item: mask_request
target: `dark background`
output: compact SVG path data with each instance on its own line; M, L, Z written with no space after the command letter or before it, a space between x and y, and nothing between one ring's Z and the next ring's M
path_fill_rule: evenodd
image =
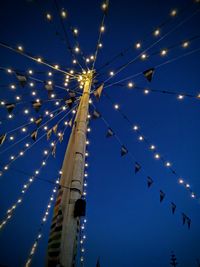
M114 107L102 96L100 103L94 102L124 143L142 165L144 171L135 176L133 164L129 157L120 158L120 147L115 140L105 138L106 128L101 119L91 123L89 168L87 214L86 267L94 267L99 256L102 266L129 267L169 267L171 250L175 251L180 267L188 267L197 266L196 260L200 255L200 234L199 230L200 216L200 201L192 199L186 190L178 184L177 180L162 163L154 159L152 154L143 143L138 142L137 135L113 108ZM138 124L147 138L155 144L162 155L171 162L177 171L191 186L198 195L200 186L199 171L200 163L199 159L200 139L199 113L200 105L199 100L187 98L179 102L175 96L153 93L146 95L133 89L112 87L105 90L134 122ZM22 44L25 50L36 56L41 56L51 62L67 66L71 66L71 59L65 43L55 34L57 30L62 33L53 1L9 1L1 1L0 12L0 40L14 46ZM103 37L104 48L100 51L96 66L100 66L118 52L146 36L145 45L150 44L156 40L150 33L162 22L167 19L172 8L182 9L192 2L183 0L155 1L156 0L126 1L111 1L109 14L106 20L106 31ZM23 266L36 236L39 225L53 186L37 179L26 194L23 202L0 235L0 263L14 267ZM157 89L165 89L196 94L200 93L200 59L200 53L196 53L160 68L156 71L151 87ZM94 53L102 13L100 9L101 2L89 0L59 1L60 5L68 10L70 21L80 30L79 41L85 54ZM22 186L28 176L10 169L0 180L0 218L4 217L6 211L18 197ZM199 13L182 26L149 51L155 52L199 34L200 17ZM4 48L0 48L0 65L23 70L31 69L46 72L48 69ZM39 166L47 141L37 143L23 158L16 161L12 166L32 174ZM181 46L168 53L167 59L156 56L150 58L146 61L131 65L113 80L118 80L141 71L187 52ZM69 134L69 129L63 143L58 146L56 160L50 159L48 166L41 173L41 177L55 180L61 165ZM44 266L44 262L50 224L50 217L44 228L44 233L34 258L32 266ZM0 133L18 126L28 119L22 116L23 110L18 109L21 115L0 125ZM170 30L199 7L197 3L168 24L164 32ZM109 72L137 55L134 49L125 56L114 63L111 67L101 71L106 78ZM1 99L12 101L17 93L1 85ZM182 226L181 212L185 212L192 220L192 226L190 230ZM0 85L10 84L16 78L0 72ZM16 147L1 156L1 163L5 164L11 154L20 150ZM144 77L139 76L133 81L142 86L149 86ZM154 186L148 190L146 184L147 174L154 178ZM47 22L44 15L46 11L51 12L55 19L51 24ZM173 216L170 209L170 200L177 204L177 213ZM160 188L167 194L163 203L159 203L159 192ZM199 41L194 41L189 49L199 48ZM19 89L19 95L30 91L30 88ZM1 107L1 119L7 116L6 111ZM61 79L58 74L56 83L61 84ZM17 138L24 136L18 132ZM35 77L46 77L39 74Z

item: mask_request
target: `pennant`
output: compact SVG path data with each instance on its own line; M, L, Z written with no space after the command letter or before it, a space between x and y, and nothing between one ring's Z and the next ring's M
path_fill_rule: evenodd
M34 141L36 141L37 135L37 130L36 130L32 132L31 137L33 140Z
M42 120L42 117L39 117L39 118L35 120L35 125L36 123L37 127L41 124Z
M143 72L144 75L146 79L150 82L151 82L154 74L155 69L154 68L150 68L152 69L149 69Z
M187 217L187 221L188 229L190 229L191 225L191 219Z
M63 140L64 133L61 133L59 136L59 142L61 143Z
M70 109L71 109L73 104L73 100L71 99L72 98L68 99L64 102L67 104Z
M16 74L16 76L19 82L22 87L25 87L26 83L27 83L27 79L25 75L20 74Z
M40 108L41 108L42 104L41 102L32 101L32 105L36 112L39 112Z
M139 172L141 168L141 165L139 163L135 162L135 173L136 175L138 171Z
M76 93L72 91L71 92L70 90L69 95L73 102L76 100Z
M128 152L128 151L124 145L121 147L121 156L123 156L127 154Z
M183 213L182 213L183 224L184 226L187 218L187 216Z
M4 142L6 138L6 134L2 134L0 137L0 144L1 146Z
M100 98L103 90L104 84L101 85L94 91L94 95L97 99L98 101Z
M6 104L6 108L9 114L12 112L15 107L15 104L11 103L7 103L9 104Z
M165 194L161 189L160 191L160 202L162 202L165 196Z
M52 148L52 155L55 159L56 153L56 146L55 144Z
M176 205L172 202L171 201L172 214L174 214L176 209Z
M68 124L71 128L72 126L73 119L71 119Z
M58 125L57 123L52 129L53 129L54 134L56 134L57 133Z
M114 133L112 129L110 128L108 128L106 135L106 137L110 137L114 136Z
M153 179L152 178L148 176L147 179L147 185L149 189L153 183Z
M53 129L49 129L47 133L47 140L49 140L51 136Z
M49 92L52 92L53 90L53 85L51 84L45 83L45 87L44 85L45 89Z
M94 110L93 115L92 114L93 119L97 119L101 117L101 115L98 111Z

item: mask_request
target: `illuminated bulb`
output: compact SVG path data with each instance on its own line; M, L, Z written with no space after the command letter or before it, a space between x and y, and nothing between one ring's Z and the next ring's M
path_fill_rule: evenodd
M55 64L57 65L54 65L55 70L56 69L59 69L59 65Z
M109 74L111 75L109 76L111 76L115 75L114 74L113 70L112 72L111 70Z
M166 162L166 166L169 167L171 166L171 163L170 162Z
M155 148L154 144L153 146L152 144L150 147L151 150L154 150Z
M182 46L183 48L187 48L189 46L189 42L188 41L184 41L186 42L183 42Z
M88 127L87 132L91 132L91 129L89 128Z
M67 14L65 10L62 10L61 12L61 16L62 18L66 18L67 16Z
M72 113L75 114L76 112L76 110L73 110Z
M154 31L154 35L157 36L160 34L160 30L158 29Z
M13 160L14 158L14 156L11 156L10 159Z
M107 4L105 3L102 4L102 9L105 10L106 10L107 6Z
M51 98L55 98L55 94L51 94Z
M87 140L86 143L88 145L91 143Z
M147 54L142 54L141 57L141 59L145 60L147 58Z
M36 175L40 173L39 172L37 169L35 172Z
M26 128L22 128L22 132L26 132L27 129Z
M76 36L78 33L78 29L76 28L75 27L73 31Z
M131 88L135 85L131 82L129 82L128 85L129 88Z
M67 87L68 85L68 83L64 83L64 86Z
M103 32L105 31L105 26L101 26L100 31Z
M160 155L159 154L155 154L155 158L158 159L160 158Z
M162 55L160 56L164 56L167 55L167 51L168 50L164 49L162 50L161 50L160 54Z
M85 156L88 157L89 155L88 151L87 153L86 151Z
M142 48L141 47L141 43L137 42L139 43L136 43L135 47L138 49Z
M18 47L17 47L19 51L23 51L23 47L19 45Z
M37 59L38 62L42 62L42 60L39 56Z
M70 70L70 74L74 74L74 70Z
M89 63L90 61L90 59L88 58L86 58L86 62Z
M185 97L182 95L178 95L178 99L181 100Z
M50 114L51 119L54 115L52 114Z
M98 48L100 48L104 47L103 46L102 42L101 44L100 42L98 46L100 47Z
M48 127L46 126L44 126L44 130L48 130Z
M193 192L191 195L192 198L195 198L195 194Z
M136 131L138 130L138 126L136 125L132 128Z
M48 76L52 76L52 72L48 72Z
M34 92L33 90L32 95L35 96L36 94L35 90Z
M49 111L45 111L45 114L48 115L49 115Z
M46 150L44 150L44 154L47 155L48 153L48 151Z
M46 164L45 160L44 162L43 160L42 165L45 166Z
M44 217L43 220L44 223L46 221L46 217Z
M20 96L16 96L16 100L20 100L21 99Z
M1 105L5 105L5 102L3 101L1 101Z
M9 73L12 73L12 70L11 69L7 69L8 74Z
M179 183L182 184L184 183L183 179L179 179Z
M89 104L92 104L92 99L89 99Z
M190 185L188 184L186 184L186 188L190 188Z
M79 47L75 47L75 49L74 49L77 54L80 50Z
M67 127L68 124L67 120L66 122L65 120L64 125L66 125Z
M75 58L73 61L73 64L76 64L77 62L77 60Z
M31 70L28 71L29 74L33 74L33 71Z
M144 139L143 136L139 136L139 140L142 141Z
M30 122L34 122L34 118L32 116L30 119Z
M29 85L32 87L34 87L34 83L32 81Z
M23 156L24 154L24 152L22 150L19 154L21 155L19 156Z
M56 105L58 106L60 104L57 100L55 104Z
M50 13L48 13L47 12L46 17L49 21L50 19L51 21L52 17Z
M149 92L148 88L147 90L146 88L144 91L144 94L148 94Z
M13 118L13 114L9 114L8 117L9 119Z
M23 111L25 112L23 113L28 114L29 112L29 110L27 109Z
M119 109L119 105L117 104L115 104L114 107L116 110Z
M33 179L31 178L30 177L29 182L33 182Z
M12 89L16 89L16 87L13 83L10 87Z
M66 107L64 106L61 108L64 110L66 110Z
M8 166L7 164L4 168L4 170L8 170Z
M92 54L90 57L91 60L94 60L94 56Z
M172 16L176 16L177 14L177 10L175 9L173 9L170 14Z
M26 143L25 146L28 147L30 146L29 143Z

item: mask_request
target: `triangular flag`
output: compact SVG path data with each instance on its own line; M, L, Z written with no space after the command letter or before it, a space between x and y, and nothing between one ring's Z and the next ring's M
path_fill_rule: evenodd
M1 146L4 142L6 138L6 134L2 134L0 137L0 144Z
M39 117L39 118L35 120L35 125L36 123L37 127L41 124L42 120L42 117Z
M71 119L68 124L71 128L72 126L73 119Z
M52 128L54 133L55 135L56 133L58 128L58 124L57 124Z
M46 83L45 85L45 89L49 92L52 92L53 90L53 85L51 84Z
M183 213L182 212L183 225L185 224L187 216Z
M6 108L9 114L12 112L15 107L15 104L11 103L7 103L9 104L6 104Z
M73 102L75 101L76 97L76 93L71 91L70 90L69 95Z
M33 101L32 100L32 105L36 112L38 112L40 109L42 105L42 103L41 102Z
M36 141L37 135L37 130L36 130L32 132L31 137L34 141Z
M103 90L104 84L100 85L94 92L94 96L99 100L101 96Z
M63 140L64 133L61 133L59 136L59 138L60 144Z
M49 129L47 133L47 140L49 140L51 136L53 129Z
M121 147L121 156L123 156L127 154L128 152L128 151L124 145Z
M161 189L160 191L160 202L162 202L165 196L165 194Z
M72 98L68 99L64 102L67 104L70 109L71 109L73 104L73 100L71 99Z
M25 75L20 74L16 73L16 76L21 86L24 87L26 85L27 81L27 79Z
M149 189L153 183L153 179L152 178L148 176L147 179L147 185Z
M55 144L52 148L52 154L55 159L56 153L56 146Z
M92 115L93 119L97 119L101 117L101 114L96 110L95 109Z
M143 72L144 75L149 82L151 82L154 74L155 69L153 68L151 68Z
M174 214L176 210L176 206L172 201L171 203L172 213Z
M110 137L114 136L114 133L112 129L110 128L108 128L106 135L106 137Z
M140 171L141 167L141 165L137 162L135 162L135 174Z
M187 217L187 221L188 229L190 229L191 225L191 219Z

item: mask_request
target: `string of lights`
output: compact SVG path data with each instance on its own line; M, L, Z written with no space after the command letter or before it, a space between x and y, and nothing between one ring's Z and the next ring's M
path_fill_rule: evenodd
M128 117L120 107L118 104L114 104L114 108L122 117L129 125L137 135L138 139L137 138L138 142L144 142L147 146L149 151L151 151L155 160L160 160L162 163L162 165L169 169L172 174L176 177L178 184L179 184L186 189L189 193L192 199L196 199L198 202L200 199L200 197L192 190L190 184L185 180L187 179L182 178L174 168L173 166L172 168L172 163L170 162L161 155L155 145L150 142L148 138L144 135L140 127L136 124L132 123L131 119ZM113 104L111 97L106 94L107 99Z

